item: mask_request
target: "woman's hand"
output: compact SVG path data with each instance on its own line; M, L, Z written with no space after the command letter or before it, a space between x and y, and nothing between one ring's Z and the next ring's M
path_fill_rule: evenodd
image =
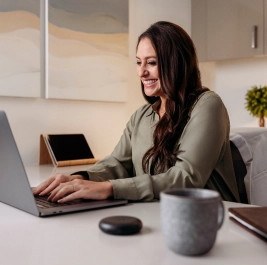
M86 180L78 179L74 179L74 180L67 182L62 183L55 188L51 193L48 199L49 201L63 203L77 199L84 199L103 200L113 196L113 190L112 185L109 181L101 182L95 182Z
M66 175L58 173L49 178L45 181L43 182L34 189L33 192L34 195L44 196L49 194L62 183L70 182L71 181L75 179L82 179L84 178L80 175Z
M106 199L113 196L113 190L112 185L109 181L101 182L95 182L82 179L84 178L80 175L71 175L71 176L58 173L52 176L45 181L39 185L33 190L33 194L41 196L49 195L48 200L54 202L58 202L62 203L77 199L88 199L101 200Z

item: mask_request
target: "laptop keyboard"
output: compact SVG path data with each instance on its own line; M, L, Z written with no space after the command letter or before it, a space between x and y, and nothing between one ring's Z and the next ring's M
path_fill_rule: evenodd
M74 200L69 202L63 203L51 202L47 200L48 198L48 196L35 196L35 200L38 207L43 208L47 208L60 207L69 205L73 205L79 203L86 202L83 200Z

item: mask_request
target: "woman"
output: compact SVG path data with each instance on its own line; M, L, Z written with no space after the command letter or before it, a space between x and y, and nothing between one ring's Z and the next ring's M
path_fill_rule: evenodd
M159 198L160 192L168 188L178 188L185 187L206 188L218 190L224 200L239 201L239 197L232 162L229 140L229 120L227 112L219 96L207 89L202 87L196 54L193 42L186 32L180 26L167 22L157 22L145 31L138 39L136 56L137 62L137 73L141 81L142 92L148 104L138 109L132 116L128 123L120 140L111 155L100 161L85 172L79 172L70 176L57 174L38 186L33 194L45 195L49 194L50 201L66 202L77 198L94 199L100 200L112 197L116 199L141 200L148 201Z

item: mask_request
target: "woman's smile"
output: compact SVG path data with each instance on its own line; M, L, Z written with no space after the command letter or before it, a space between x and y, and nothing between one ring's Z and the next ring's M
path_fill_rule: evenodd
M142 80L143 83L145 87L150 87L154 85L158 80L156 79L150 79L146 80Z

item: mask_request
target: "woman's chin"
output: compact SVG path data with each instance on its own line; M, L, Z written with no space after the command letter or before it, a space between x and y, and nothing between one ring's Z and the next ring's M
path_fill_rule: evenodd
M145 89L144 91L146 96L151 97L159 97L160 96L159 92L152 89Z

